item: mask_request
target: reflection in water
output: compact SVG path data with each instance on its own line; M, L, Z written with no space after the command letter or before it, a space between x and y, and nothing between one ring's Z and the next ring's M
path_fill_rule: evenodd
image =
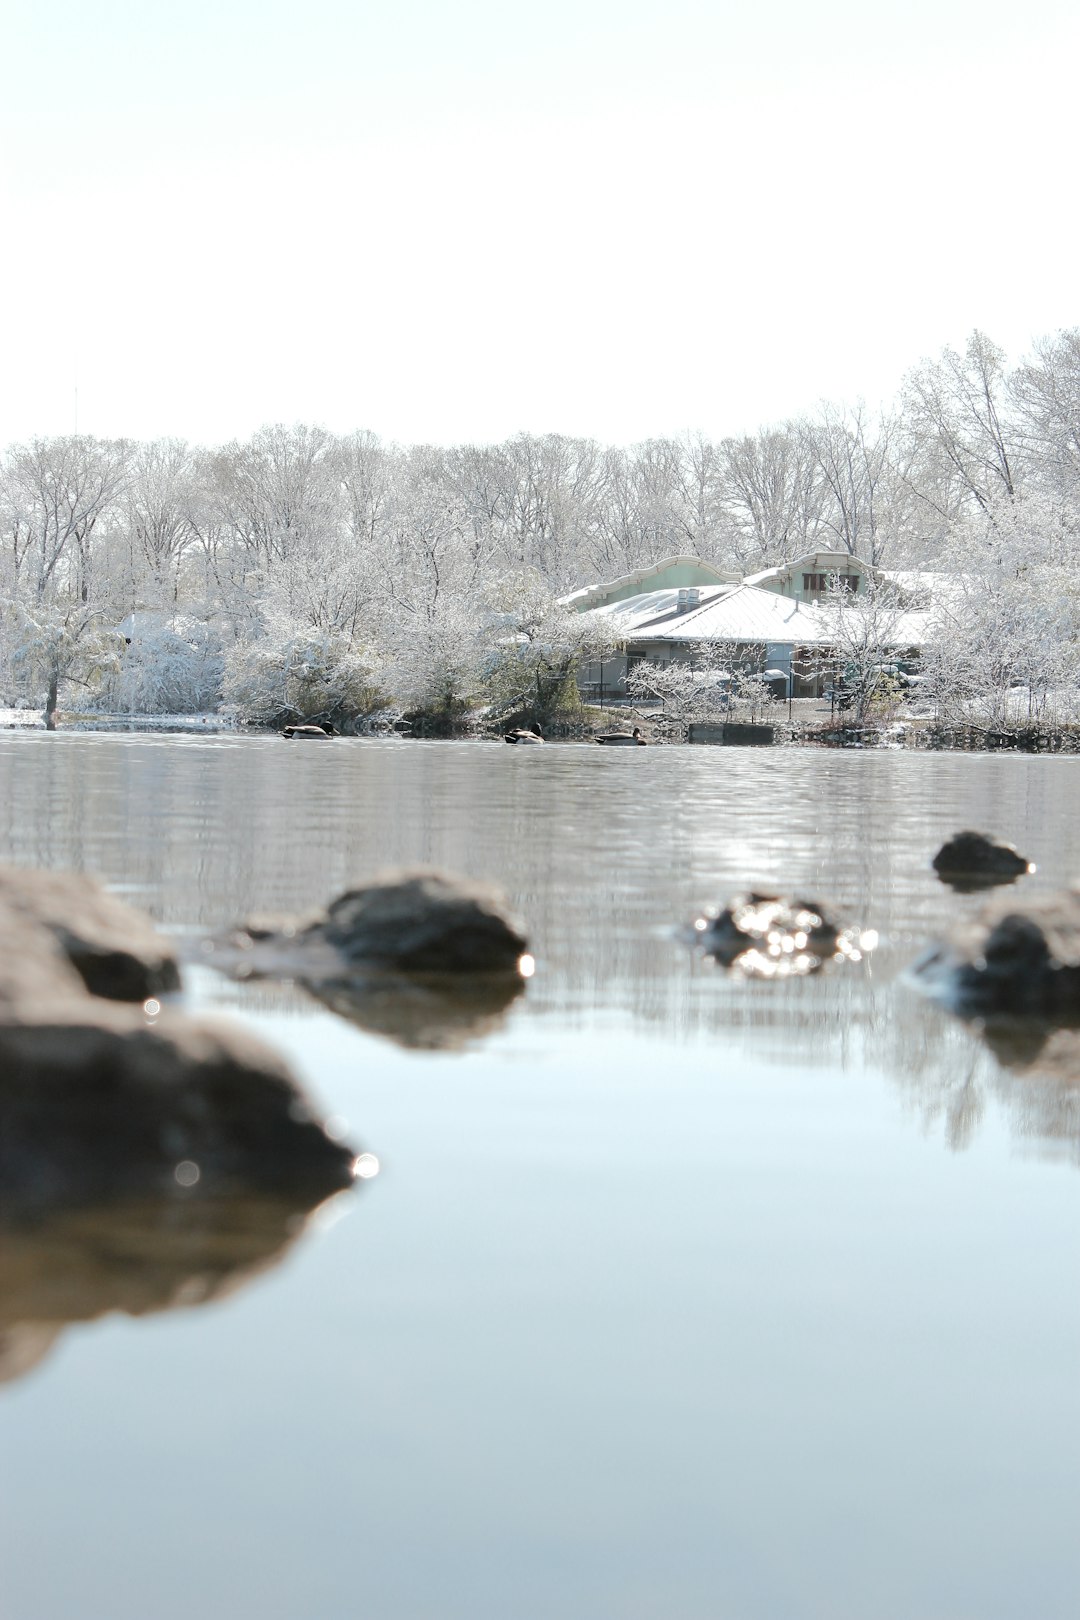
M534 972L532 956L519 956L516 971L413 972L361 962L350 964L347 957L318 934L308 936L274 926L262 937L246 930L222 938L205 940L190 954L193 962L207 963L236 982L246 984L275 982L298 985L319 1003L363 1030L416 1050L460 1050L477 1043L496 1030Z
M1080 1030L1030 1023L994 1020L984 1025L972 1025L972 1034L981 1037L996 1062L981 1090L993 1095L1005 1109L1015 1134L1049 1154L1064 1152L1080 1165ZM968 1084L972 1096L967 1104L959 1095L951 1106L966 1116L969 1111L973 1122L961 1145L969 1140L984 1106L974 1066Z
M1071 812L1080 761L1057 759L787 751L654 749L634 757L633 789L600 750L567 745L522 756L498 745L367 743L362 750L298 753L261 738L28 737L0 734L0 855L27 864L84 867L191 941L259 911L291 915L311 910L390 864L444 866L498 884L527 922L538 965L527 998L512 998L504 1011L582 1031L616 1016L652 1039L728 1061L736 1050L804 1073L827 1065L882 1068L899 1079L929 1119L942 1116L954 1145L970 1140L990 1097L1006 1098L1023 1077L1002 1072L969 1033L894 984L925 944L978 903L940 884L928 860L957 827L992 810L995 835L1016 840L1038 865L1024 885L1058 887L1080 869L1080 822ZM766 983L732 977L708 961L690 958L675 932L682 919L749 885L816 896L880 933L879 947L853 971ZM332 1002L359 1027L430 1050L479 1039L497 1027L502 1006L449 1009L417 988L397 999L384 987ZM251 983L203 990L216 1001L252 1012L304 1006L295 988Z
M0 1380L16 1378L38 1363L66 1324L93 1320L114 1310L137 1316L218 1299L278 1262L298 1237L319 1204L257 1195L207 1199L179 1194L79 1209L59 1208L23 1221L6 1203L0 1235Z
M987 892L992 889L1016 884L1020 873L999 874L991 873L978 875L974 874L963 875L941 872L936 874L941 883L956 893L962 895L970 895Z
M363 1030L391 1040L403 1047L420 1050L459 1050L477 1043L501 1026L508 1009L525 988L521 974L438 975L370 974L350 982L304 983L304 987L319 1002Z
M862 1062L882 1068L899 1085L928 1131L940 1130L945 1144L955 1152L971 1147L992 1103L999 1109L1014 1137L1048 1157L1064 1154L1080 1165L1080 1030L1048 1025L1035 1020L962 1020L937 1005L914 1002L914 993L890 987L871 996L864 1007L859 1034Z

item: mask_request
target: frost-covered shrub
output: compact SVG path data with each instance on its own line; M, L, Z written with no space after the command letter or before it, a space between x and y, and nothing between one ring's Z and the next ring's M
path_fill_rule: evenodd
M118 629L127 640L121 658L103 694L100 705L118 713L176 714L195 713L215 707L220 699L223 670L223 658L219 638L214 628L195 618L182 615L137 614L129 616Z
M344 635L271 624L260 637L240 641L226 653L222 688L224 699L243 719L260 724L273 724L285 721L328 718L350 721L385 706L386 699L379 682L373 656Z
M765 647L742 648L705 642L690 645L688 657L662 664L641 660L630 669L626 681L627 694L637 703L662 701L665 720L682 725L697 722L714 722L726 719L757 720L771 698L770 690L762 677Z

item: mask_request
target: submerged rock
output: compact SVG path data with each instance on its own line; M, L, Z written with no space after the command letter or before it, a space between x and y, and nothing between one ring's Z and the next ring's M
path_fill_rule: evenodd
M48 931L91 994L121 1001L140 1001L179 988L180 979L176 959L169 942L158 933L150 919L110 894L93 879L80 873L1 867L0 872L0 911L7 914L9 928L21 921L26 926L28 939L34 924ZM58 976L58 990L66 989Z
M1011 845L994 840L977 831L965 830L958 833L945 843L935 856L931 865L942 880L963 893L1011 882L1032 870L1031 864Z
M745 976L765 978L789 977L815 972L829 961L842 960L857 961L877 944L877 934L839 925L818 902L802 898L788 898L756 890L734 897L718 914L701 916L693 923L693 941L704 954Z
M975 916L957 925L944 941L930 948L913 966L910 975L915 984L965 1016L1018 1015L1071 1022L1080 1019L1080 890L1071 889L1033 897L1022 905L1004 894L987 901Z

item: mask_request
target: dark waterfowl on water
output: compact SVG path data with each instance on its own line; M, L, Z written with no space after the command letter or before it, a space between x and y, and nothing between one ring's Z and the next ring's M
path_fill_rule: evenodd
M622 733L611 733L599 734L596 738L597 744L612 746L647 746L647 741L642 735L639 727L634 727L630 734Z
M307 738L324 739L328 737L334 737L338 735L336 728L329 722L324 722L317 724L305 724L285 727L280 734L286 738Z
M538 722L533 722L529 728L516 728L506 733L503 740L507 743L514 744L532 744L543 743L544 739L541 727Z

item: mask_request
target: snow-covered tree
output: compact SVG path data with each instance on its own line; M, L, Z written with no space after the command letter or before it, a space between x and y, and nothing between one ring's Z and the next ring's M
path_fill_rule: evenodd
M927 444L940 457L946 471L983 511L1017 492L1018 440L1008 416L1007 373L1004 352L979 330L972 332L963 355L946 347L938 361L923 364L910 374L906 386L905 404L909 422Z
M222 692L225 702L242 719L259 724L277 724L295 720L308 721L330 720L345 726L385 706L387 700L381 684L376 656L344 635L318 631L271 617L259 636L242 639L226 651Z
M165 439L134 447L130 453L120 516L134 556L142 565L143 577L152 595L175 601L179 594L179 570L185 552L195 539L193 518L196 460L187 444L177 439Z
M821 531L823 496L815 465L816 458L803 433L795 425L784 428L763 430L756 435L724 440L720 446L722 498L729 518L728 534L734 558L747 570L765 568L809 549Z
M891 584L866 575L857 591L845 585L838 576L832 580L818 610L826 627L825 667L842 685L849 702L851 722L857 726L865 724L872 707L890 695L898 702L901 688L888 679L888 666L909 651L904 628L906 613L901 596Z
M117 669L124 644L124 636L103 621L94 609L79 602L57 603L41 600L22 601L9 599L0 615L9 646L12 671L25 696L43 705L46 728L55 729L61 686L64 682L81 688L90 695Z
M128 447L120 442L105 442L84 435L35 440L10 450L5 462L3 514L7 530L5 547L13 592L41 599L65 590L85 604L91 596L93 534L122 489L127 470Z
M998 509L954 531L946 585L934 603L930 634L923 656L926 687L944 721L967 721L993 729L1009 729L1051 717L1061 721L1076 716L1080 675L1080 527L1044 498L1029 495L1001 503Z
M541 713L579 705L575 674L580 665L608 658L620 644L620 635L608 615L575 612L558 601L536 572L521 574L493 589L489 596L488 648L485 684L498 708L522 707Z
M405 709L424 713L444 722L454 722L476 707L485 664L485 653L476 606L469 600L444 602L432 613L407 619L389 641L385 671L386 685Z

